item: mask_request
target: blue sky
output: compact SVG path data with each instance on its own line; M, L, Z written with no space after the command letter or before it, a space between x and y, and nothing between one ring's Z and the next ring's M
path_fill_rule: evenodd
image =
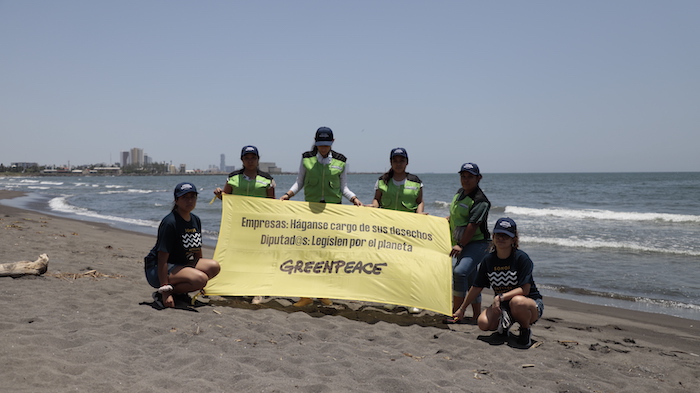
M309 150L317 127L331 126L337 139L333 148L349 157L350 171L385 171L391 148L401 146L409 151L411 173L455 172L463 162L477 162L484 172L585 172L700 171L700 22L700 2L696 1L276 1L0 1L0 163L27 161L42 164L80 164L118 161L119 152L138 146L155 160L202 169L218 164L223 152L229 165L240 166L240 148L251 143L259 148L262 161L275 161L283 170L296 171L302 151Z

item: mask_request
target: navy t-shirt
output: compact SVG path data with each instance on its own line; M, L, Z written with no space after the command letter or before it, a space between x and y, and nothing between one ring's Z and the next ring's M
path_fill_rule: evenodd
M486 288L491 287L496 294L504 293L529 283L530 285L530 292L526 296L533 299L541 299L542 297L537 288L532 274L534 265L529 256L524 251L516 250L506 259L499 259L495 251L485 256L480 265L474 285L475 287Z
M157 256L159 251L165 252L169 254L168 262L177 265L184 265L193 266L197 261L196 255L201 251L202 244L201 227L201 222L198 216L190 213L190 222L186 221L177 213L174 211L164 217L161 222L158 230L158 236L156 244L145 259L146 268L151 266L157 264Z

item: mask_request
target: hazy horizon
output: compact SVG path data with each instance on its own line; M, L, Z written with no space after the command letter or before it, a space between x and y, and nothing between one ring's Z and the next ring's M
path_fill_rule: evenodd
M248 143L258 147L263 162L274 162L285 172L297 171L302 152L310 149L316 128L328 125L336 134L333 149L347 156L350 172L383 172L389 168L389 151L404 146L410 156L410 173L449 173L465 162L476 162L485 173L563 173L692 172L700 170L700 117L699 38L700 2L683 0L668 2L641 0L570 2L553 1L484 3L464 1L340 2L296 1L241 2L137 1L0 1L0 105L0 163L35 162L41 165L77 165L119 162L119 152L139 147L155 161L202 170L219 165L219 154L226 154L226 164L240 167L239 150Z

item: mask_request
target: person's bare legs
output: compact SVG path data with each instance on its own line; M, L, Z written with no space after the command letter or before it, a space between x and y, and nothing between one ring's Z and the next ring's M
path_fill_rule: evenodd
M483 331L492 331L497 329L501 314L500 310L499 310L492 306L488 306L479 316L477 320L477 324L479 328Z
M453 314L460 308L465 298L464 296L459 296L453 295Z
M530 328L531 324L537 321L538 317L539 317L536 303L533 299L523 296L516 296L510 300L510 310L514 320L519 323L521 328L526 329Z
M482 305L481 302L476 302L471 304L473 314L472 318L475 320L479 317L482 311L481 308Z
M168 281L173 287L172 294L179 294L202 290L206 285L208 280L216 276L220 270L220 265L215 260L209 259L200 259L194 267L185 266L173 268L168 277ZM174 303L172 303L172 297L164 298L164 305L167 307L174 307Z
M201 271L205 273L208 277L209 280L219 274L220 270L220 266L218 262L212 259L207 259L201 258L195 266L196 269Z

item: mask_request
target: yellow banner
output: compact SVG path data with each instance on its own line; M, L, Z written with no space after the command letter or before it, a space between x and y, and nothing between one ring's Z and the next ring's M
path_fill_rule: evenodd
M221 273L210 281L205 289L205 294L227 296L256 295L348 299L417 307L448 315L452 315L452 272L449 254L450 247L449 228L446 219L426 215L349 205L314 203L228 195L224 195L220 232L214 257L221 265Z

